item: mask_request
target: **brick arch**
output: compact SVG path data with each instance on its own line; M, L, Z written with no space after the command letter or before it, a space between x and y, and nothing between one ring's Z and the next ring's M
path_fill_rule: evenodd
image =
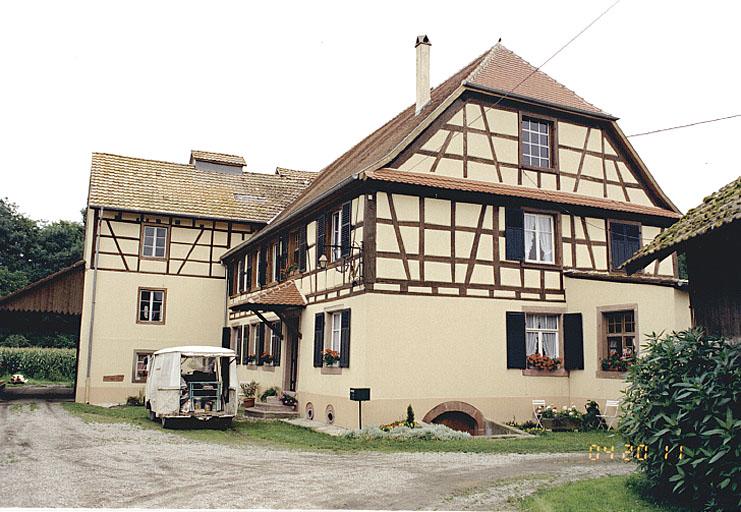
M459 401L449 401L437 405L426 414L422 420L426 423L431 423L437 418L445 413L462 413L471 417L475 423L475 431L474 435L484 435L485 431L485 419L482 412L473 406L467 403Z

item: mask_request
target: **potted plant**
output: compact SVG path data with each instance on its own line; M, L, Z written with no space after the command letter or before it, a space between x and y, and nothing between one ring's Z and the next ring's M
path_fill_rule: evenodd
M561 367L561 359L557 357L553 358L535 353L528 356L527 359L527 368L545 371L554 371Z
M284 406L290 407L295 409L297 404L297 400L294 394L285 391L280 395L280 400Z
M256 355L254 354L248 354L246 358L246 363L249 364L254 364L256 360Z
M259 384L254 380L248 383L241 384L241 388L243 393L243 408L245 409L250 408L255 406L256 397L259 389Z
M274 360L273 356L270 354L265 352L261 354L260 359L260 363L263 364L271 364L275 361Z
M322 355L323 361L325 366L329 367L333 366L339 362L340 358L340 354L336 351L328 348L323 350Z

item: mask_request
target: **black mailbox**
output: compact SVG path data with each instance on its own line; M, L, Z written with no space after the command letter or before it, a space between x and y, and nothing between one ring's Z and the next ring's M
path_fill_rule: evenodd
M364 401L370 401L370 388L350 388L350 400L359 402Z

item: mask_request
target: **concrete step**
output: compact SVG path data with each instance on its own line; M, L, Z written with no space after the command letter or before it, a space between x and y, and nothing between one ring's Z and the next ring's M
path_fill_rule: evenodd
M253 407L244 410L244 415L249 418L258 419L293 419L299 417L299 413L291 408L285 407L281 410L270 408Z
M275 403L273 402L259 402L259 401L255 403L255 408L258 408L268 410L275 410L292 409L287 407L280 402Z

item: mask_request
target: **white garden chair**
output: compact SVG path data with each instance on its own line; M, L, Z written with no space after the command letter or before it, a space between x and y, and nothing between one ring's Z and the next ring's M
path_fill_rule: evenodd
M605 427L608 431L613 428L617 420L620 403L620 400L611 400L607 399L605 404L605 408L602 413L597 416L604 421Z
M542 414L542 409L545 408L546 404L545 400L532 400L532 405L533 417L537 426L543 430L544 428L541 422Z

